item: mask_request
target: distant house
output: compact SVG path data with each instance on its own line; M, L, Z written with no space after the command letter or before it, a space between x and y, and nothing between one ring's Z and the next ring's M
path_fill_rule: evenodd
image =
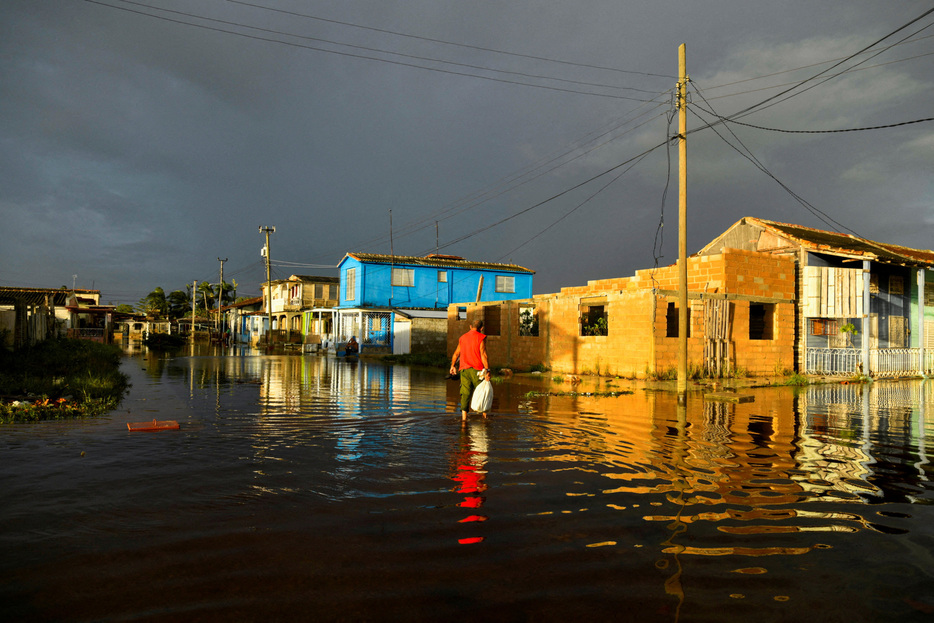
M5 337L0 346L18 347L40 341L52 336L58 336L73 325L78 319L73 317L66 308L70 297L76 294L99 303L100 292L96 290L71 290L65 289L0 287L0 337Z
M401 256L360 253L348 253L338 265L340 273L340 304L338 310L338 325L335 331L339 344L355 335L363 348L377 349L398 354L425 351L443 351L446 340L446 309L451 303L474 301L501 301L532 296L534 271L517 265L472 261L456 256L434 254L423 257Z
M292 275L287 279L262 284L263 310L271 312L274 340L299 344L304 343L319 344L331 339L333 308L337 306L339 301L339 277ZM270 301L266 301L267 291L272 295Z
M257 345L262 335L266 333L267 317L263 311L263 297L247 298L221 308L221 312L225 329L230 332L230 339L232 344L242 344Z

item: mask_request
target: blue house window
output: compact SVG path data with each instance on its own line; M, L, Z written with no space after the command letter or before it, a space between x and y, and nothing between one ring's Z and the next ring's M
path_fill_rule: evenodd
M355 300L355 278L356 268L351 268L346 271L345 291L344 295L346 300Z
M438 271L437 280L440 283L447 283L448 278L447 277L447 271Z
M414 269L398 268L392 268L392 286L410 287L414 286Z
M508 276L496 275L495 292L500 293L515 293L515 278L512 276Z

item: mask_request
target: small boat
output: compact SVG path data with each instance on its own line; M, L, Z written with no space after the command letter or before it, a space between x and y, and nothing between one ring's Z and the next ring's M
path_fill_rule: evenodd
M171 420L159 421L155 419L151 421L134 423L127 422L128 431L143 432L167 430L179 430L180 427L177 421Z

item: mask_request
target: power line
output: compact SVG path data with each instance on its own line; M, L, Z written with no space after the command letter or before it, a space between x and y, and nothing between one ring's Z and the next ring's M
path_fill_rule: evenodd
M501 260L509 256L545 233L599 195L611 185L642 161L649 153L644 153L628 167L615 176L608 182L575 206L549 225L527 240L518 246L514 248L499 258Z
M634 71L562 60L539 56L511 52L490 48L454 42L433 38L404 33L396 31L314 16L261 5L238 0L227 0L228 2L293 16L362 29L387 34L474 50L494 53L528 59L550 62L583 68L594 69L651 77L660 77L668 79L676 78L676 76L646 72Z
M757 168L773 180L791 196L815 216L833 229L837 231L841 228L859 236L857 232L837 221L829 215L814 206L792 190L767 169L752 153L746 145L739 139L728 125L725 126L734 138L743 148L745 152L739 149L718 132L716 127L708 122L697 114L696 110L701 108L693 104L689 110L718 135L717 136L738 153L754 164ZM703 94L695 83L694 87L699 96L709 105Z
M861 54L934 12L934 7L867 46L841 60L830 67L814 75L781 92L731 115L730 119L746 116L801 94L843 73L847 70L830 76L816 84L810 86L803 90L796 93L792 92ZM863 63L893 46L889 46L859 63ZM910 37L931 26L930 24L908 36ZM784 95L788 95L780 100Z
M98 0L83 0L89 3L174 23L261 41L349 57L387 63L395 65L522 86L576 94L644 102L649 100L616 94L601 93L527 82L416 64L408 62L393 60L349 52L345 52L304 44L265 37L187 21L150 13L122 6L117 6ZM131 0L113 0L127 4L215 23L245 28L271 34L301 39L417 60L439 63L472 69L536 79L550 80L600 88L617 89L630 89L630 87L580 82L554 77L535 75L455 62L434 58L412 55L284 32L180 11L153 6Z
M446 248L460 242L498 226L544 205L589 183L626 165L641 158L666 144L667 140L646 150L639 154L600 173L531 206L519 211L496 222L473 231L443 244L437 248Z
M704 111L713 115L725 122L756 129L775 132L798 134L819 134L838 133L857 132L891 128L925 122L934 121L934 117L920 119L908 121L875 126L852 128L829 130L793 130L760 126L742 122L726 117L722 117L711 111ZM694 104L699 108L704 109Z

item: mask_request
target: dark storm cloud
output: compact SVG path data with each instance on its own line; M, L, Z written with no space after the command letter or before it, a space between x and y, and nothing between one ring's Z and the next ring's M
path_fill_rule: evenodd
M650 267L669 165L665 148L657 149L597 195L616 171L572 192L565 191L663 142L677 127L666 127L667 94L676 81L678 44L687 42L694 103L724 115L743 109L853 53L927 10L925 3L829 2L615 2L366 2L340 3L149 0L142 3L9 0L0 23L0 213L6 237L0 249L0 284L58 287L78 274L78 286L102 288L105 300L133 303L156 286L175 290L196 279L217 279L217 256L230 258L224 269L249 293L262 280L259 225L275 225L273 257L293 262L334 266L348 250L390 251L390 209L395 253L420 254L436 248L475 259L512 261L535 269L539 293ZM849 134L781 134L733 126L736 138L720 126L722 137L751 150L773 175L835 220L870 238L929 249L934 141L930 123ZM743 120L757 125L789 129L832 129L880 125L930 116L933 39L928 29L854 70ZM708 129L689 137L689 250L693 252L745 214L828 229L821 215L804 207ZM662 265L675 261L677 188L673 172L664 214ZM452 245L448 243L538 204L536 209ZM276 272L335 274L333 270L279 267ZM903 35L934 23L930 15ZM580 91L624 96L628 99L583 95ZM703 124L693 115L688 128Z

